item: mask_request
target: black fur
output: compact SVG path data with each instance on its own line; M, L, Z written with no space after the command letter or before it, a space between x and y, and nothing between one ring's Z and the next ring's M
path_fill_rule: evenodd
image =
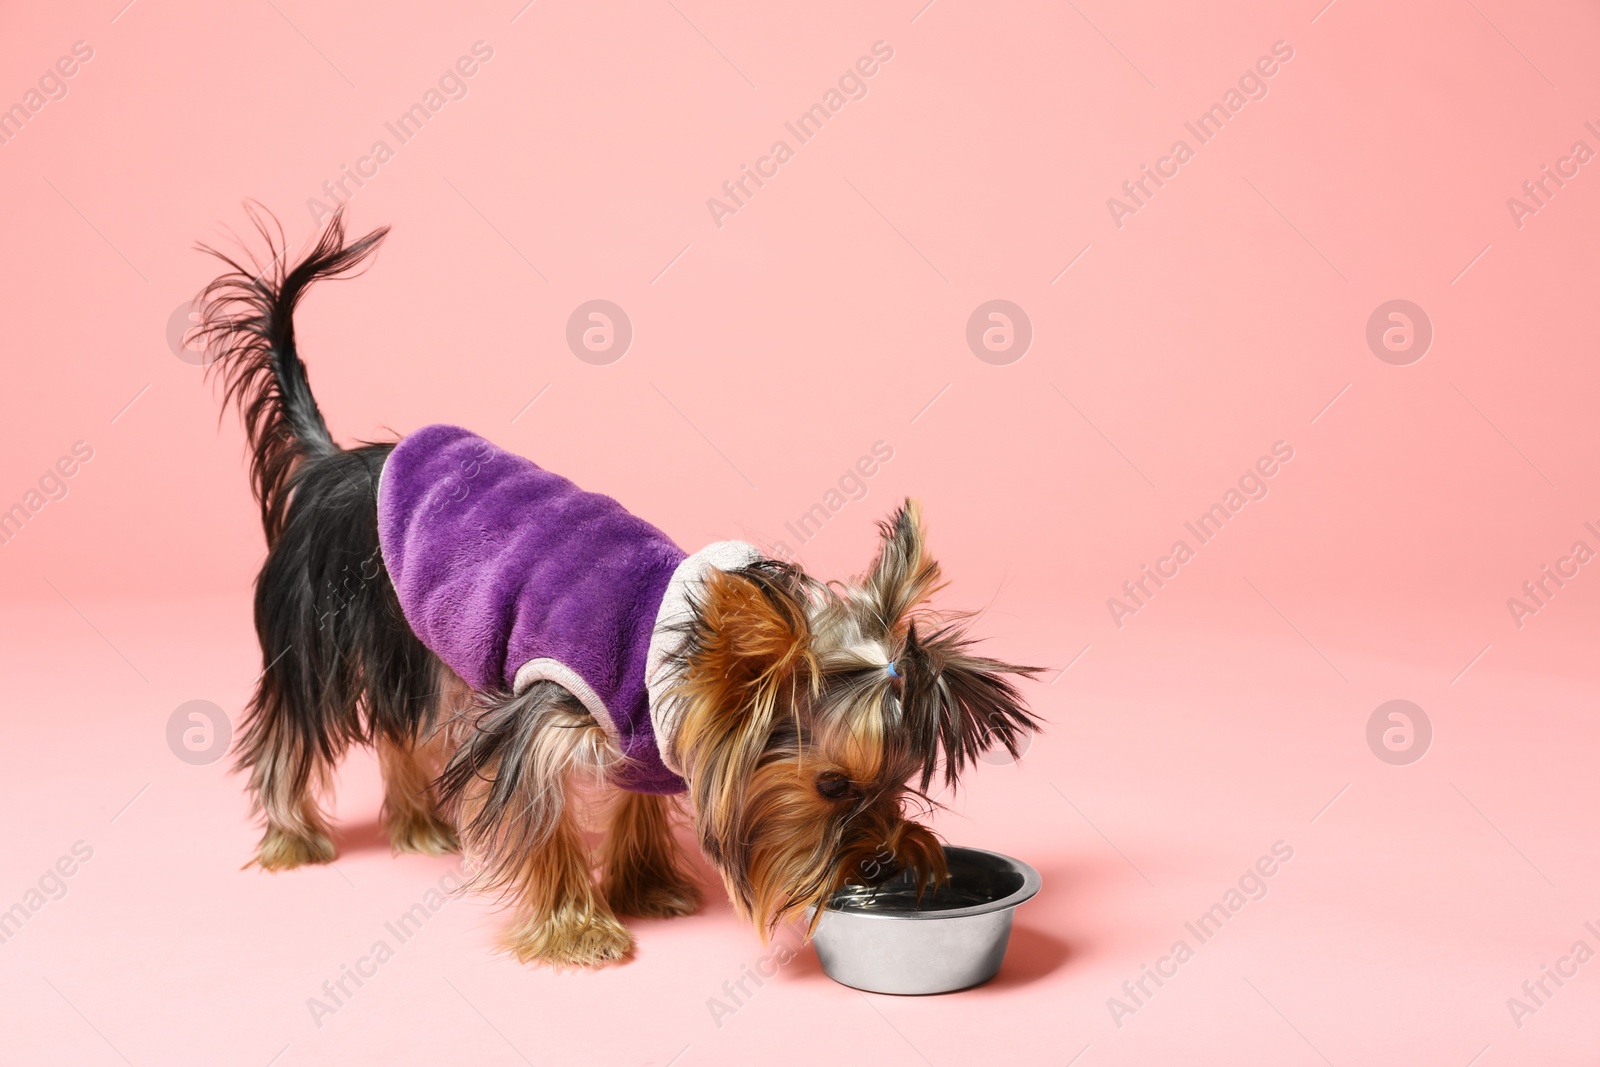
M210 283L201 293L202 323L198 333L207 347L208 373L217 372L225 382L224 405L237 404L250 443L252 487L259 504L269 546L281 531L289 502L288 479L299 460L338 452L314 399L295 344L293 314L304 293L317 279L349 277L376 249L388 232L385 226L346 246L342 215L335 215L312 251L291 270L283 266L287 252L281 227L252 209L249 216L274 257L265 268L252 260L253 271L205 244L199 247L233 269Z

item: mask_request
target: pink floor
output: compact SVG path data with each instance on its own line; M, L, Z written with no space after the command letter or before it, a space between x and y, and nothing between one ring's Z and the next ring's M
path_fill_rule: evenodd
M1596 465L1595 236L1600 230L1600 12L1578 0L1152 4L736 4L710 0L422 5L101 1L0 8L0 108L22 100L27 125L1 139L0 511L23 506L27 523L0 539L0 812L0 1064L989 1064L1582 1065L1600 1057L1599 670L1600 466ZM228 763L184 761L168 727L187 701L209 701L233 724L261 664L250 622L250 583L264 547L244 479L241 434L181 342L186 302L217 270L191 247L245 228L241 199L257 197L303 245L333 182L364 166L350 225L395 227L370 272L309 297L299 330L321 407L343 441L456 421L626 504L691 548L728 536L785 546L821 576L859 573L873 552L874 523L906 495L921 497L954 607L979 608L995 653L1051 669L1027 693L1048 724L1019 765L982 765L936 821L946 839L1018 855L1044 874L997 981L953 996L867 996L831 983L806 948L761 987L734 984L770 963L718 891L692 919L638 924L637 959L600 973L554 974L495 957L493 909L451 896L452 862L390 855L379 828L376 766L360 753L340 773L341 859L278 877L241 869L257 836ZM570 347L568 319L595 298L625 309L632 344L612 362ZM786 126L838 88L826 127L801 142ZM404 141L388 126L437 86L439 107ZM1009 301L1013 334L983 342L992 300ZM864 483L840 478L874 448L892 453ZM1218 502L1230 517L1214 537L1190 528ZM793 524L820 504L828 520L800 543ZM429 918L402 940L390 927L419 904ZM1221 133L1190 130L1216 103L1229 116Z
M1572 669L1588 650L1548 639L1542 655L1490 652L1453 686L1457 662L1404 662L1338 639L1319 644L1332 666L1263 607L1256 633L1217 633L1206 626L1206 604L1190 604L1138 635L1104 636L1037 701L1052 725L1019 766L987 766L938 828L949 838L1025 856L1043 872L1044 891L1022 910L1002 975L986 988L920 1000L867 995L832 984L807 949L747 999L724 991L767 955L720 898L685 921L640 923L637 960L604 973L553 975L492 957L493 913L473 900L452 899L402 944L389 927L450 875L451 862L391 856L377 829L378 785L371 760L354 759L342 778L343 855L335 867L275 876L237 870L253 843L236 778L174 760L161 731L173 707L198 694L235 701L254 668L243 606L102 604L8 612L4 665L13 707L30 709L4 753L8 906L80 840L93 855L2 949L9 996L0 1012L13 1063L295 1063L427 1063L464 1054L484 1063L816 1063L846 1047L865 1062L1059 1062L1349 1063L1588 1063L1592 1058L1600 982L1585 966L1518 1027L1506 1002L1582 943L1600 944L1600 874L1592 851L1594 682ZM1428 708L1436 736L1427 757L1409 767L1381 764L1362 740L1368 710L1398 692ZM1293 849L1220 929L1203 942L1188 929L1261 859ZM322 992L382 940L395 953L342 1006ZM1134 1001L1122 991L1184 941L1194 952L1163 984ZM1065 642L1047 619L1012 619L1002 591L993 615ZM1318 621L1331 632L1360 633L1359 619ZM114 655L89 620L129 657ZM102 682L83 684L88 662Z

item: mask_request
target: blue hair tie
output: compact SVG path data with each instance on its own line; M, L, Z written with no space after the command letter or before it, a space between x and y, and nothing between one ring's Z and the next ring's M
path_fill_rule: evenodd
M900 674L897 670L895 663L889 661L885 666L888 675L893 678L899 678Z

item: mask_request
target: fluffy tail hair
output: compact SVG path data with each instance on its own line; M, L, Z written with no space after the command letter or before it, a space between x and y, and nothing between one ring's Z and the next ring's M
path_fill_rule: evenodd
M289 252L281 225L268 211L246 204L247 214L273 258L264 266L251 254L248 266L206 244L198 246L232 268L206 286L197 299L202 311L198 336L205 342L209 373L216 370L224 382L224 406L237 405L244 423L251 454L251 481L269 547L283 530L288 502L287 484L294 469L305 458L338 452L312 394L305 367L297 353L292 316L305 291L318 279L350 277L376 249L389 231L384 226L347 245L342 210L334 215L313 248L291 270L284 265Z

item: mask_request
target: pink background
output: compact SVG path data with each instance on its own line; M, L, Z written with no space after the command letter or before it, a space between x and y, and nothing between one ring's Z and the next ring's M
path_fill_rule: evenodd
M0 105L16 101L79 39L95 54L0 152L5 241L0 508L18 502L79 439L95 454L0 553L7 743L0 746L0 909L16 904L78 840L94 853L0 950L0 1059L33 1063L921 1063L1576 1064L1599 1052L1600 963L1589 963L1518 1025L1506 1002L1600 925L1594 657L1600 578L1589 565L1519 629L1506 601L1600 522L1593 315L1600 176L1591 162L1520 228L1506 201L1600 125L1599 16L1591 4L1303 2L1177 4L733 3L353 5L110 2L9 6L0 17ZM983 608L995 651L1057 671L1029 692L1049 726L1019 766L983 766L936 825L949 839L1027 858L1045 875L996 983L926 1000L864 996L829 982L808 949L731 1016L714 1020L708 1002L764 953L719 894L693 919L640 925L637 960L602 973L553 975L492 956L493 910L455 900L319 1028L305 1004L449 870L450 861L391 857L375 826L379 782L362 754L341 775L342 857L336 866L273 877L238 870L255 841L238 778L174 758L164 730L177 705L203 698L235 715L261 665L250 625L250 583L264 547L244 478L239 423L164 339L169 316L217 271L192 245L243 227L246 195L276 211L297 246L315 230L305 202L382 137L398 150L351 202L352 228L395 227L370 274L314 293L298 321L320 403L345 441L457 421L625 503L691 547L725 536L774 541L880 439L895 456L799 553L820 575L847 577L868 561L877 519L905 494L921 497L955 606ZM1120 629L1106 604L1278 440L1295 450L1269 487ZM1159 157L1278 40L1294 57L1120 229L1106 201ZM1279 840L1295 857L1133 1015L1107 1006ZM594 367L566 349L567 316L596 297L625 307L636 336L620 362ZM1423 707L1435 734L1423 760L1393 767L1367 748L1368 716L1397 697ZM990 298L1025 308L1035 337L1020 361L991 366L966 346L967 317ZM1368 316L1394 298L1421 305L1435 332L1424 359L1390 366L1366 346ZM784 130L881 39L895 54L808 145ZM384 130L480 39L495 53L409 144ZM705 202L781 137L796 155L719 229Z

